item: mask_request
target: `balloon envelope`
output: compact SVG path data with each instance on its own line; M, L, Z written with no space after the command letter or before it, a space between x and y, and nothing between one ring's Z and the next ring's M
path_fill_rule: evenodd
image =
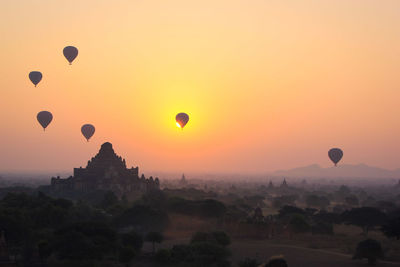
M70 65L72 64L73 60L77 57L78 53L78 49L76 47L72 46L68 46L63 49L63 53L66 59L69 61Z
M40 123L44 130L45 130L48 125L49 125L53 118L52 114L50 112L46 111L42 111L37 114L37 119L39 123Z
M95 127L93 125L89 124L86 124L81 127L81 131L83 135L87 140L88 142L89 140L93 135L95 131Z
M35 86L35 88L40 81L41 81L42 77L42 73L38 71L33 71L29 73L29 78L31 81Z
M331 160L335 165L336 166L338 162L342 159L343 155L343 151L341 149L337 148L333 148L329 150L328 155Z
M183 129L189 120L189 116L185 113L178 113L176 116L176 121L178 126Z

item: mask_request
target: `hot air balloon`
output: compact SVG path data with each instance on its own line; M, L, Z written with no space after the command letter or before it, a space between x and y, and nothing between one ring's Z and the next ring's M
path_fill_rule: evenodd
M42 77L42 73L38 71L33 71L29 73L29 78L31 81L35 86L35 88L40 81L41 81Z
M39 123L40 123L44 130L45 130L48 125L49 125L53 118L52 114L50 112L46 111L42 111L37 114L37 119Z
M337 163L342 159L343 155L343 151L341 149L337 148L333 148L329 150L328 155L331 160L335 165L336 167L337 165Z
M176 122L177 126L183 129L189 120L189 116L185 113L178 113L176 116Z
M87 140L88 142L89 140L93 135L95 131L95 127L93 125L89 124L86 124L81 127L81 131L83 135Z
M69 62L70 66L72 64L73 60L77 57L78 53L78 49L76 47L72 46L68 46L63 49L63 53L65 57Z

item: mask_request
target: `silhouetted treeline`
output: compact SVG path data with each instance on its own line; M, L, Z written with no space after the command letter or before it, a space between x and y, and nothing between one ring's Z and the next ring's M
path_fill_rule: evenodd
M84 200L71 200L50 197L41 192L17 193L9 193L0 200L0 230L4 231L11 259L17 262L21 266L66 266L72 262L91 266L102 263L112 266L125 265L137 261L148 261L154 264L203 266L218 263L214 266L229 266L229 248L230 238L255 238L260 239L291 238L301 234L328 236L335 235L335 224L359 226L360 232L367 238L370 231L380 231L390 239L400 239L400 210L395 202L375 198L373 206L360 206L372 197L352 190L344 186L328 194L320 191L294 193L292 188L287 194L275 195L256 193L244 195L236 188L232 188L236 193L217 194L195 189L166 190L148 193L131 203L124 197L118 199L113 192L100 191L92 194ZM190 226L194 222L206 223L211 232L196 233L188 244L160 250L158 244L172 237L168 231L177 217L187 218L186 223L192 233L200 230ZM142 249L144 242L149 242L153 249L147 252ZM361 243L357 258L365 254ZM275 209L275 213L267 213L267 209ZM275 206L277 198L281 204Z

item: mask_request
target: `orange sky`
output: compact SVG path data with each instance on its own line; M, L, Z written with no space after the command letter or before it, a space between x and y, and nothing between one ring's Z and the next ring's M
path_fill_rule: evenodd
M315 163L330 167L326 151L332 147L341 147L344 151L343 163L363 163L388 168L400 167L398 153L400 146L400 0L293 0L289 1L243 0L207 0L199 1L177 0L87 0L83 1L25 0L4 0L0 12L0 74L0 122L0 170L71 170L86 163L104 141L112 142L117 153L126 158L128 165L139 165L142 172L162 171L191 172L261 172ZM55 119L44 133L36 119L36 114L42 110L52 111ZM62 48L68 45L78 46L79 54L71 67L63 57ZM80 126L89 122L96 126L96 133L88 144L81 135ZM187 112L191 119L183 131L176 127L174 117L177 112ZM37 69L45 75L36 89L30 82L27 73Z

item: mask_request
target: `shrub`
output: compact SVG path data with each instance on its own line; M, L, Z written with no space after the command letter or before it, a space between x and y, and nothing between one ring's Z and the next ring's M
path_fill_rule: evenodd
M355 254L352 259L360 259L367 258L370 265L374 265L376 263L377 259L383 259L383 251L381 245L378 241L370 239L366 239L368 240L361 241L357 246Z
M289 223L295 233L302 233L307 232L310 230L310 226L302 215L298 214L294 214L291 219Z
M256 259L246 258L245 259L239 262L239 267L258 267L260 264Z
M170 250L166 249L161 249L159 250L158 250L155 256L155 258L159 263L164 264L168 264L172 262L172 255Z
M123 245L124 246L128 246L134 248L137 252L140 251L143 245L143 240L142 236L132 231L133 232L126 233L121 235L121 241Z
M264 267L288 267L288 266L283 256L272 256L265 265L262 266Z
M157 232L148 232L146 236L146 241L151 242L152 242L153 246L153 253L155 253L155 243L161 243L164 239L163 235L161 233Z
M119 261L126 264L126 266L129 266L129 261L130 263L135 256L136 256L136 252L133 248L129 247L122 247L119 252Z
M220 231L217 231L213 232L197 232L193 235L191 240L191 244L202 242L207 242L214 243L220 245L224 247L229 245L231 241L230 242L230 237L224 232Z

